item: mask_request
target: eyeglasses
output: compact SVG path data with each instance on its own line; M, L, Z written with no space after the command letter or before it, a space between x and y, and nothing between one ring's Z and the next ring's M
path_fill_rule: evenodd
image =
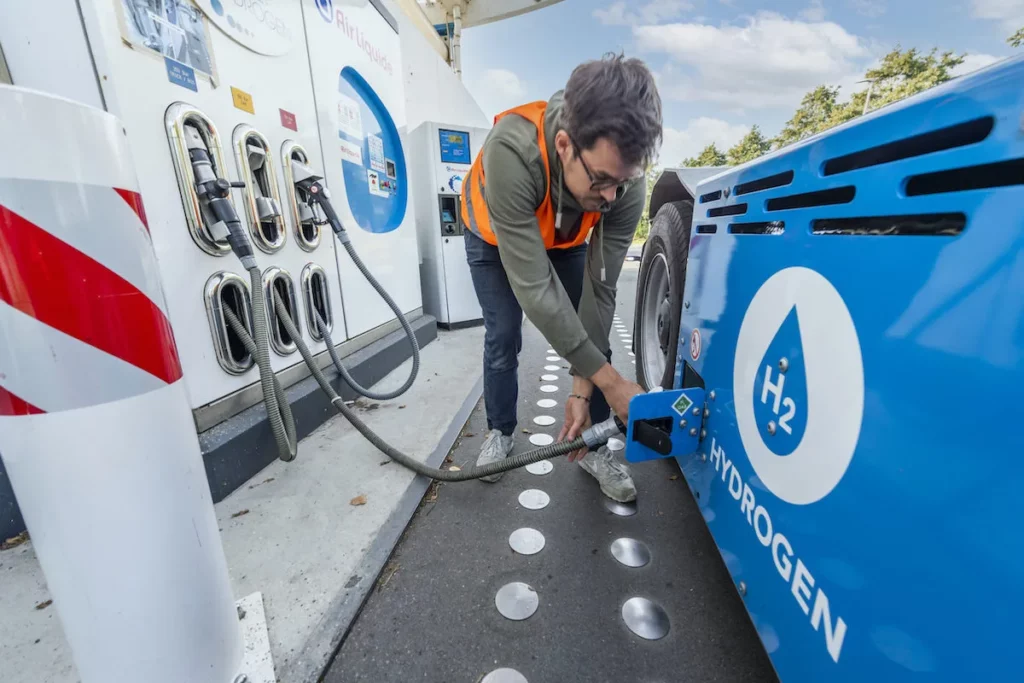
M595 191L599 191L613 187L616 187L616 198L621 197L627 188L638 180L642 175L635 176L625 179L618 179L605 176L597 178L582 156L581 150L574 140L570 139L576 157L580 162L591 183L591 190Z

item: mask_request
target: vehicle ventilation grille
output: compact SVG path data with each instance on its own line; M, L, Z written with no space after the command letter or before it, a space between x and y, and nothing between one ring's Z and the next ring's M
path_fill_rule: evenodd
M843 204L850 203L855 197L857 189L853 186L845 186L843 187L816 191L769 199L766 204L766 211L775 211Z
M1024 157L1008 161L979 165L916 175L909 178L906 184L906 196L929 195L972 190L1024 185Z
M747 212L748 205L744 203L737 204L709 209L706 216L713 218L716 217L742 215Z
M717 234L717 224L700 224L696 226L696 232L699 234Z
M699 199L700 203L705 203L720 200L722 197L722 190L717 190L712 192L701 195Z
M785 172L740 184L735 187L734 194L738 196L785 186L791 184L794 178L794 172L791 170Z
M768 221L764 222L732 223L728 225L728 232L732 234L757 235L780 235L784 233L785 229L785 221Z
M991 115L962 123L906 138L827 160L823 166L823 175L829 176L902 160L973 144L985 140L994 128L995 120Z
M820 219L812 221L812 233L822 235L860 235L883 236L952 236L961 233L966 226L967 218L964 213L948 213L944 214L919 214L915 215Z

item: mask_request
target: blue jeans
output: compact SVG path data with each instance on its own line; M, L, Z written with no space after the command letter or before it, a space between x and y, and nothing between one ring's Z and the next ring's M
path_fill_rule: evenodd
M522 347L522 310L514 294L499 256L498 249L467 230L465 234L465 246L474 286L482 311L485 330L484 353L484 395L488 429L497 429L506 435L512 435L517 425L518 380L518 355ZM571 248L548 250L547 254L574 307L578 309L583 287L587 244ZM601 391L595 388L590 403L590 416L594 423L608 419L610 409Z

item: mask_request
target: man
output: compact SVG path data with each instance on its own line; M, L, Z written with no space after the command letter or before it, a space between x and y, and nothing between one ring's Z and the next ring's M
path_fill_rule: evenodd
M625 421L630 399L642 389L610 366L611 351L608 339L614 313L617 279L644 207L646 188L642 178L662 139L661 101L651 73L641 61L613 55L577 66L565 87L547 102L533 102L500 114L463 185L462 217L468 229L465 239L468 261L485 323L484 390L489 433L476 463L480 465L505 458L512 449L516 425L518 355L522 344L521 325L524 312L559 355L571 363L573 381L559 440L575 438L591 424L608 418L609 408ZM603 494L621 502L634 501L637 493L628 468L603 447L598 452L576 452L569 457L599 481Z

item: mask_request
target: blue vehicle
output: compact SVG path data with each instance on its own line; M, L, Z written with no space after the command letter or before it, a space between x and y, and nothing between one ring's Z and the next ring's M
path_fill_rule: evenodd
M1024 392L1024 59L1015 59L959 79L741 167L718 169L697 183L694 169L664 173L652 196L653 227L641 260L633 338L639 384L666 389L635 398L626 448L629 460L675 456L782 683L830 681L1019 681L1016 653L1024 604L1024 537L1015 521L1024 468L1024 432L1017 423Z

